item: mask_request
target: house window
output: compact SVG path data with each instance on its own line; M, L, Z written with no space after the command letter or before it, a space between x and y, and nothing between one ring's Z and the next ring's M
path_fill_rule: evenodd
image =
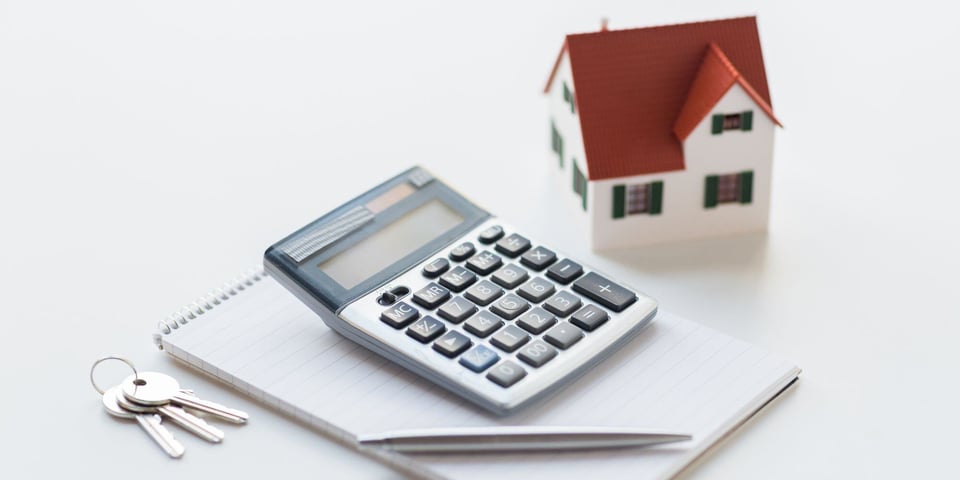
M627 185L613 185L613 197L612 218L622 218L628 215L648 214L653 215L660 214L662 209L663 181L656 181L648 183Z
M575 113L575 100L574 96L572 92L565 81L563 84L563 97L565 102L569 104L571 113Z
M562 169L563 165L563 139L556 127L554 123L551 120L551 133L552 151L558 155L559 165Z
M586 211L587 205L587 180L574 160L573 163L573 191L580 196L583 210Z
M745 172L717 175L710 175L705 178L705 196L704 204L705 208L713 208L722 203L735 203L748 204L752 202L753 178L753 171L745 171Z
M746 111L742 112L729 114L714 114L712 117L711 134L718 135L729 130L737 130L748 131L752 130L752 121L753 111Z

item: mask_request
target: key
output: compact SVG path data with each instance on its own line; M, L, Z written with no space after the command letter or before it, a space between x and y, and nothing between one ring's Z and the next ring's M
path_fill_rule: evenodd
M442 276L439 280L440 284L455 292L460 292L477 281L478 277L475 273L460 266L457 266Z
M491 277L494 282L508 289L513 289L528 278L528 274L526 270L516 265L511 264L507 264L495 272Z
M533 334L540 334L555 323L557 322L556 318L552 315L539 307L535 307L534 309L520 317L516 323L522 328Z
M507 294L491 306L490 310L507 320L511 320L515 318L525 311L530 307L528 303L516 295L511 294Z
M517 292L519 295L533 302L538 303L542 301L554 293L556 289L553 283L543 278L535 277L530 280L519 288Z
M464 242L456 247L450 251L449 256L450 259L457 262L462 261L468 258L474 254L476 250L474 244L470 242Z
M501 288L486 280L484 280L468 289L465 294L465 297L481 306L485 306L503 294L503 290Z
M550 267L547 271L547 276L552 279L563 284L567 284L578 277L583 273L583 269L581 265L568 259L564 259Z
M505 324L500 318L486 311L480 311L469 319L464 324L464 329L473 334L481 338L485 338Z
M132 402L144 405L161 405L171 403L180 407L202 412L229 422L239 424L246 423L249 417L247 413L208 401L183 393L180 389L179 383L172 377L156 372L142 372L137 375L132 375L126 378L121 385L124 396Z
M460 323L478 310L475 305L462 297L456 296L439 308L437 312L439 316L453 323Z
M407 335L423 343L427 343L431 341L441 334L446 330L446 326L440 321L430 316L425 316L409 327L406 332Z
M584 334L576 327L566 322L562 322L548 331L543 338L549 343L561 349L566 350L583 338Z
M445 301L450 297L450 292L451 291L432 282L418 291L413 295L413 301L422 306L429 309L435 308Z
M525 253L521 258L521 263L535 270L540 271L553 263L557 258L556 253L542 246L539 246Z
M581 299L578 297L566 291L560 291L546 302L543 305L544 308L554 314L560 317L565 317L571 314L581 306Z
M472 341L464 335L456 331L449 331L433 344L433 349L438 352L450 358L454 358L472 345Z
M154 414L143 414L131 412L123 409L117 402L117 396L120 392L120 387L116 386L106 390L102 397L102 402L107 413L114 417L135 420L146 433L172 458L181 458L185 451L184 446L178 441L173 436L162 424L161 416Z
M382 312L380 317L383 322L397 329L402 328L418 318L420 315L416 309L405 302L400 302L393 307Z
M574 314L570 322L587 331L593 331L607 321L609 317L607 313L594 305L587 305Z
M621 312L635 302L637 297L633 292L595 273L591 272L586 275L575 282L573 286L573 290L591 299L616 312Z
M501 238L504 234L503 228L498 225L488 227L479 234L479 241L484 244L489 244L494 242Z
M484 250L470 258L466 263L467 268L481 275L486 275L492 272L501 266L503 262L501 257L486 250Z
M157 406L148 406L140 405L130 401L118 390L116 393L116 400L118 405L125 410L136 413L149 414L159 414L191 433L207 441L214 443L218 443L222 441L225 436L223 432L217 428L210 425L202 419L185 411L181 408L169 404Z
M531 247L531 242L526 238L518 234L514 233L497 242L495 249L499 252L504 254L512 258L514 258L526 251Z
M423 267L422 272L423 275L428 278L436 278L448 270L450 266L450 264L448 260L444 258L437 258L432 261Z
M465 367L477 373L482 372L494 364L499 360L499 355L489 348L482 345L478 345L467 352L460 358L459 363Z
M486 378L502 387L506 388L511 386L526 376L526 372L522 367L515 363L510 361L504 361L495 367L487 374Z
M490 341L492 344L508 353L512 352L529 341L530 340L530 336L522 330L513 325L510 325L505 328L493 336Z
M528 345L521 349L517 356L521 360L531 366L538 368L550 361L557 355L557 350L540 340L536 340Z

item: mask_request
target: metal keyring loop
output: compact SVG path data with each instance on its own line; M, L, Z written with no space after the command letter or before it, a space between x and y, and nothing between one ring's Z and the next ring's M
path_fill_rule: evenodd
M126 358L118 355L111 355L99 359L94 362L90 370L90 381L94 388L101 396L105 394L105 390L104 390L98 386L94 378L94 374L95 370L100 363L109 360L116 360L121 361L129 366L133 370L135 378L139 378L137 370L132 362Z

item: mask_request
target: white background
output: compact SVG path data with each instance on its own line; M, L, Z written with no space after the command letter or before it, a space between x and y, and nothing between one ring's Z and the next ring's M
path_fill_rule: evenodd
M958 295L958 78L956 13L923 2L847 5L837 2L478 2L475 7L397 2L328 6L316 1L0 1L0 291L2 295L0 361L0 477L131 476L138 478L215 475L223 478L389 477L397 475L172 362L149 341L156 320L258 262L266 246L349 197L414 163L423 164L486 208L658 297L663 307L782 354L805 369L798 387L688 471L689 478L762 478L955 476L960 322ZM592 254L550 201L571 191L553 191L545 170L553 165L542 87L565 33L594 30L605 15L616 28L757 13L775 111L787 127L777 133L770 234L693 242L604 255ZM227 441L214 447L179 432L188 450L181 462L168 461L135 426L106 417L86 377L91 361L107 353L126 353L143 369L166 370L210 398L250 411L253 421L243 428L225 426ZM100 371L103 382L121 377L125 372L116 364Z

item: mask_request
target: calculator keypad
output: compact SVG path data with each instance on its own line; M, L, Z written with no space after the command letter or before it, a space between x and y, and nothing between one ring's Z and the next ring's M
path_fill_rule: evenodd
M541 245L535 245L521 234L504 232L500 226L492 226L481 232L476 239L481 245L490 245L497 253L487 250L478 251L473 242L465 241L426 263L421 272L427 283L413 294L409 300L426 310L423 315L412 305L402 301L381 313L381 320L396 329L404 329L405 334L473 372L484 375L488 381L507 389L529 375L524 366L536 369L543 368L563 351L577 351L577 344L608 322L611 316L604 308L620 313L638 299L633 292L593 272L585 272L581 265ZM583 304L583 297L600 305Z

